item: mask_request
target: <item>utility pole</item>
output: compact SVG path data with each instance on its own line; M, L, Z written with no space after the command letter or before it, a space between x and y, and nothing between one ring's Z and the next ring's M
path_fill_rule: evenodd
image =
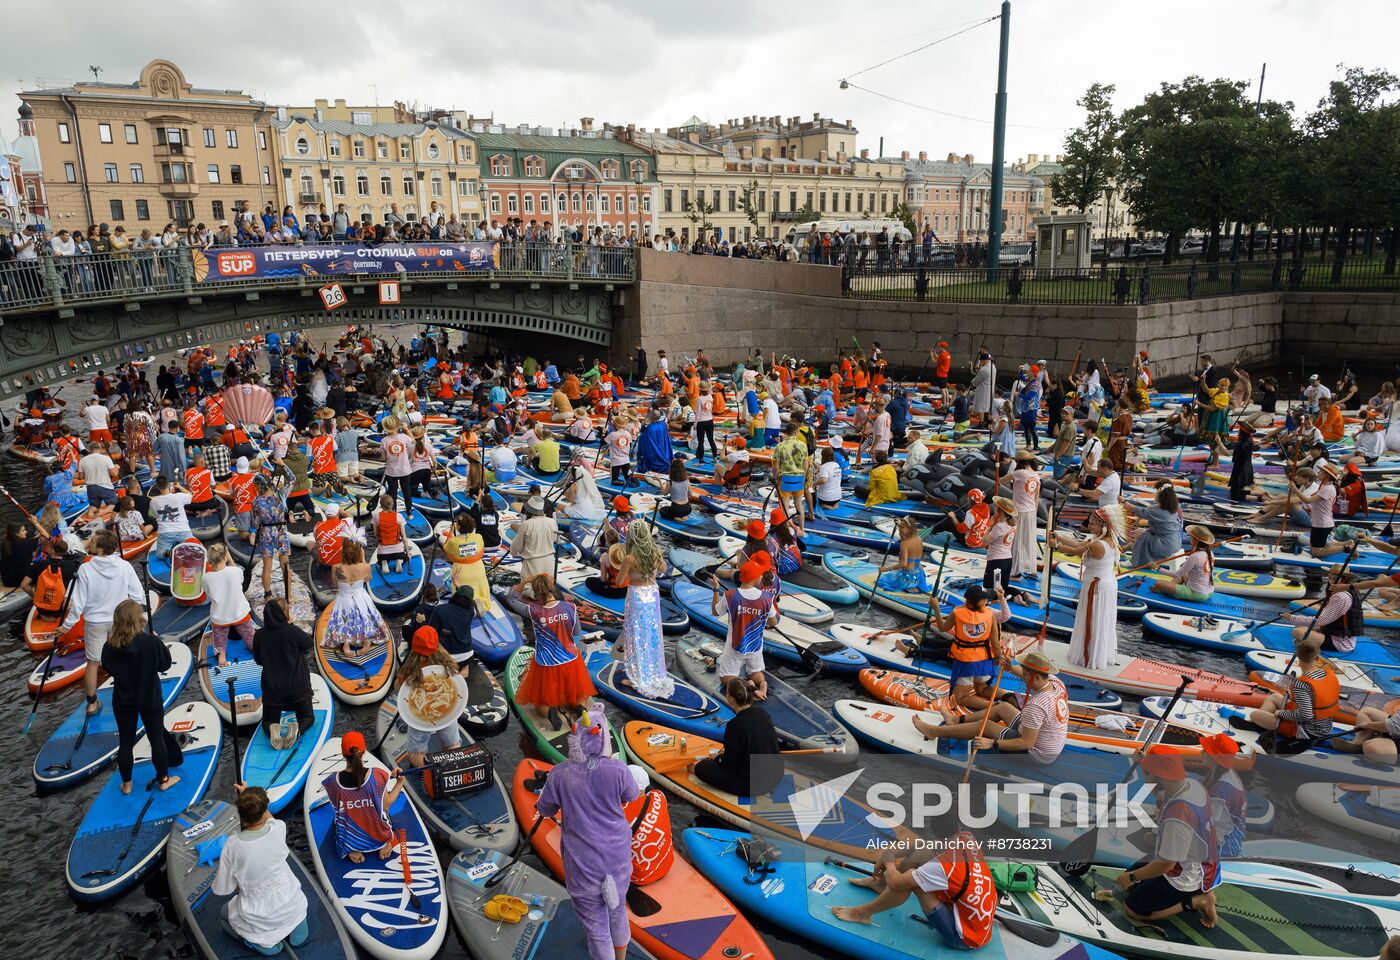
M1267 66L1266 61L1261 67L1261 72L1258 89L1256 103L1256 110L1262 106L1262 97Z
M990 216L988 261L988 280L994 282L997 278L1003 229L1003 192L1007 95L1007 79L1009 52L1009 30L1011 11L1010 0L1003 0L1000 17L1001 23L998 71L998 86L995 103Z

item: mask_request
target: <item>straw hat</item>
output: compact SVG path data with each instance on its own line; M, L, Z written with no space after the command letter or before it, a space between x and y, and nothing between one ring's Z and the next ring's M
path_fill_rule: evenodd
M1000 496L993 497L994 505L1009 516L1015 516L1017 512L1016 506L1012 500L1008 498Z
M1195 524L1185 526L1185 532L1193 539L1206 545L1215 545L1216 539L1212 531L1203 525Z
M1038 651L1033 651L1019 658L1019 662L1022 668L1045 674L1053 675L1059 671L1056 665L1044 654Z
M335 411L327 406L320 409L316 415L317 419L333 419L336 415Z
M1014 460L1019 463L1026 462L1037 463L1041 462L1038 454L1025 448L1019 448L1014 456Z
M1319 464L1320 469L1334 479L1340 478L1341 470L1336 464L1329 461L1324 461Z

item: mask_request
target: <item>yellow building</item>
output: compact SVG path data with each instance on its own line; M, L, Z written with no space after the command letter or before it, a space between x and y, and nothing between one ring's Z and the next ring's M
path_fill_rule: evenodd
M433 210L471 225L481 220L480 179L476 145L463 131L431 121L377 121L367 109L345 108L342 100L330 112L345 115L345 120L291 108L279 108L273 126L280 190L304 221L307 214L334 213L342 203L353 220L380 223L395 212L407 222L427 217Z
M254 209L279 198L274 179L275 160L270 149L272 110L243 92L192 87L175 63L153 59L134 83L82 82L66 87L22 91L19 98L33 110L34 131L43 161L43 180L51 229L84 229L103 222L137 232L146 227L157 233L170 221L180 226L203 223L213 228L244 204Z
M903 198L904 170L900 162L869 159L867 150L854 157L827 149L845 142L830 124L803 133L778 136L778 130L750 132L732 127L710 128L716 139L703 143L703 130L684 126L666 134L629 127L613 128L618 138L653 153L660 196L656 230L676 236L684 242L716 232L731 243L758 238L782 238L802 229L801 224L820 218L889 218ZM854 144L854 128L840 127ZM800 155L805 149L814 151L810 157Z

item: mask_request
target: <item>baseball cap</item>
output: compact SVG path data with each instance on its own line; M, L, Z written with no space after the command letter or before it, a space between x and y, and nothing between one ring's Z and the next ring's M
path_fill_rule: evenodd
M349 756L352 750L359 750L362 754L366 749L366 744L363 734L357 731L352 730L344 734L341 738L341 751L343 756Z

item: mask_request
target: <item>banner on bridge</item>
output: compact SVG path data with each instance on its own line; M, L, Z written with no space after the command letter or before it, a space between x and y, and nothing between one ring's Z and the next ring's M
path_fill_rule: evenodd
M480 272L497 268L496 245L490 241L469 243L434 243L388 244L374 247L352 246L283 246L198 250L192 251L196 283L309 276L330 276L370 274Z

